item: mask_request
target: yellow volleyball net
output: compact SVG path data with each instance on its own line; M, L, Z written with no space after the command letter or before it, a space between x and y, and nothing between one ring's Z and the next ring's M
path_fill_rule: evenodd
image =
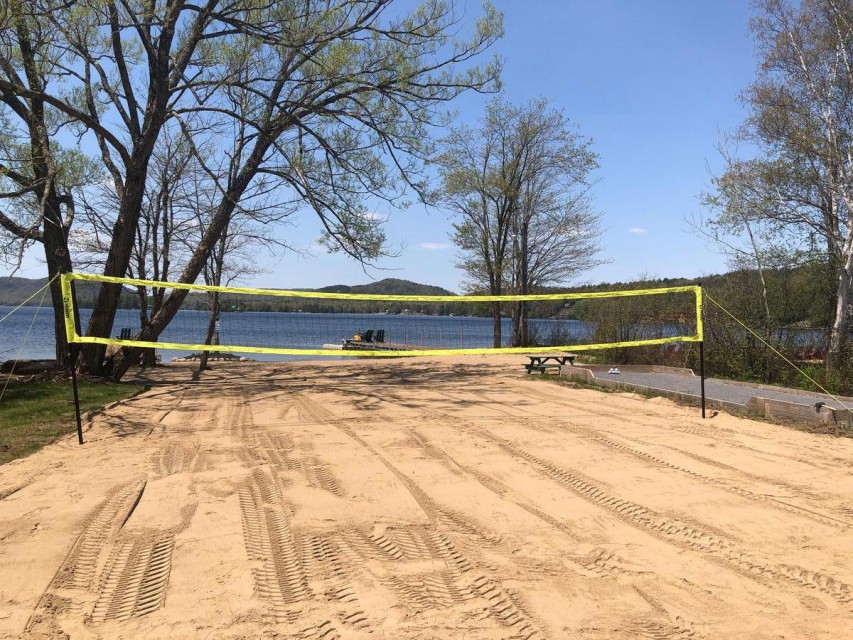
M403 356L472 355L581 351L703 341L701 286L683 286L621 291L601 291L524 295L394 295L325 291L264 289L176 283L71 273L62 275L65 323L69 343L99 344L158 349L169 359L187 352L223 352L251 354L265 359L280 356L396 357ZM84 327L100 286L107 283L123 287L111 337L81 335L75 324L75 312ZM154 292L167 295L176 288L188 291L182 308L156 339L144 339L142 308L152 308Z

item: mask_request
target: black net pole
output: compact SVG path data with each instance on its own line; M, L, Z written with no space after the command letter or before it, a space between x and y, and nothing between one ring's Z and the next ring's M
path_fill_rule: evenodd
M84 444L81 413L79 395L77 376L76 370L77 364L78 349L76 344L69 344L69 353L71 361L71 370L73 394L74 400L76 419L78 442L80 445Z
M82 422L77 375L77 360L79 352L78 346L70 341L70 336L67 336L68 340L68 350L71 367L72 386L75 409L78 443L83 446L84 442L82 427ZM76 307L76 299L74 282L70 282L70 290L74 306ZM77 315L75 311L73 318L75 325L75 333L79 334L80 329L77 323Z
M705 419L706 415L705 375L704 356L704 340L699 341L700 378L701 413L702 418ZM704 311L703 307L700 307L699 312L702 317L699 319L704 320ZM702 287L702 282L697 283L700 288Z
M701 412L703 420L706 416L706 407L705 384L704 354L704 341L699 341L699 348L700 370L701 407Z

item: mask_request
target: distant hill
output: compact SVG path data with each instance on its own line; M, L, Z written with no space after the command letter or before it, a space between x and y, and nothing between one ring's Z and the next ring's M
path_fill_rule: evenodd
M325 293L371 294L380 295L457 295L452 292L440 287L429 285L425 285L402 279L388 278L373 283L352 286L342 285L334 285L321 288L314 291Z
M0 277L0 306L17 306L35 294L48 283L48 278L33 279L13 277ZM75 287L78 300L87 301L95 299L99 285L88 283L76 282ZM122 306L132 306L136 295L126 291L122 296ZM26 306L38 306L41 299L41 294L28 301ZM45 298L45 304L50 305L50 297L48 293Z
M17 305L19 304L34 294L47 284L48 278L32 279L13 277L2 277L0 280L0 305ZM38 300L34 301L37 305Z

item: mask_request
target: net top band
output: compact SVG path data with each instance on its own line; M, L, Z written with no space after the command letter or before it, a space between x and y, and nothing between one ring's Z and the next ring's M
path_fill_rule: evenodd
M657 295L680 292L693 292L701 297L701 286L697 285L602 292L512 295L439 295L433 296L413 295L337 293L276 289L248 288L179 283L140 279L124 278L78 273L62 274L63 280L69 282L75 280L168 289L182 289L186 290L296 298L377 301L390 300L404 302L508 302L606 298L634 296Z

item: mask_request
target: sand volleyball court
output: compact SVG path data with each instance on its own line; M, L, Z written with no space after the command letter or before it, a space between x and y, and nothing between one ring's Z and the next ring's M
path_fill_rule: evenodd
M72 437L0 469L0 636L12 638L257 638L354 639L645 638L853 638L853 440L811 434L725 415L702 421L697 410L636 396L562 387L524 375L520 357L427 360L252 364L219 366L192 383L190 367L169 367L150 373L151 390L90 419L83 448Z

